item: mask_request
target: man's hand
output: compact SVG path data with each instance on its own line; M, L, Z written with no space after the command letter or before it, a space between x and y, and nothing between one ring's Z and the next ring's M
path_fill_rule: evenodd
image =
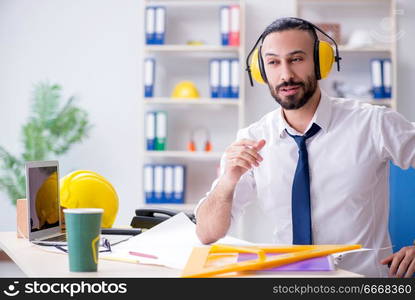
M265 146L265 140L259 140L258 142L251 140L244 139L235 142L228 147L225 152L226 156L225 171L225 176L232 182L236 184L239 180L242 175L250 169L255 166L259 166L259 163L264 159L257 153Z
M254 141L250 140L240 140L230 145L225 152L225 169L224 173L220 178L214 189L209 194L206 199L199 207L196 213L197 222L196 225L196 233L202 243L207 244L215 242L222 237L228 232L231 222L231 211L235 188L241 176L254 166L258 166L263 159L258 153L265 145L265 140Z
M381 264L390 264L389 273L389 277L396 277L401 278L403 277L408 278L412 277L415 272L415 246L408 246L402 248L397 252L391 255L380 261Z

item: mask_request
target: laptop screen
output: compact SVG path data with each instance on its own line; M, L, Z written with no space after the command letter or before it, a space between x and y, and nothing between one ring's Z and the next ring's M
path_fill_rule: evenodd
M32 162L27 164L27 191L29 214L29 230L31 233L53 228L59 228L59 219L60 215L59 208L59 186L58 163L54 161L52 162Z

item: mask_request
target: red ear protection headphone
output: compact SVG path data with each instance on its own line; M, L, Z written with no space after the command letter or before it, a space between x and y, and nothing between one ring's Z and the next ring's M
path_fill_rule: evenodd
M200 132L204 134L205 138L204 149L204 151L209 152L212 150L212 146L210 140L210 135L209 130L205 127L198 127L191 130L191 136L187 146L188 151L194 152L198 150L197 149L195 141L196 134L200 133Z

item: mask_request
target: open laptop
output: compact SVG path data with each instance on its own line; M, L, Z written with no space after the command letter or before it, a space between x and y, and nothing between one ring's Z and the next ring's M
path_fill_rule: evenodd
M34 161L26 163L26 188L28 215L29 241L39 244L48 245L58 245L63 246L67 244L66 239L66 234L64 230L63 213L60 206L59 189L59 166L58 161ZM134 235L124 234L118 234L101 234L101 237L109 241L112 246L127 239Z
M27 195L29 241L36 243L40 243L60 245L66 245L66 235L63 230L59 196L59 170L58 161L34 161L26 163L26 197Z

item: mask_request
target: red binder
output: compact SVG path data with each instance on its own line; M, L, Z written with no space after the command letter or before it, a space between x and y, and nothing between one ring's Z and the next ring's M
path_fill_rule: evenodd
M229 45L232 46L239 46L240 44L240 9L239 5L231 5L230 8L230 24L229 41Z

